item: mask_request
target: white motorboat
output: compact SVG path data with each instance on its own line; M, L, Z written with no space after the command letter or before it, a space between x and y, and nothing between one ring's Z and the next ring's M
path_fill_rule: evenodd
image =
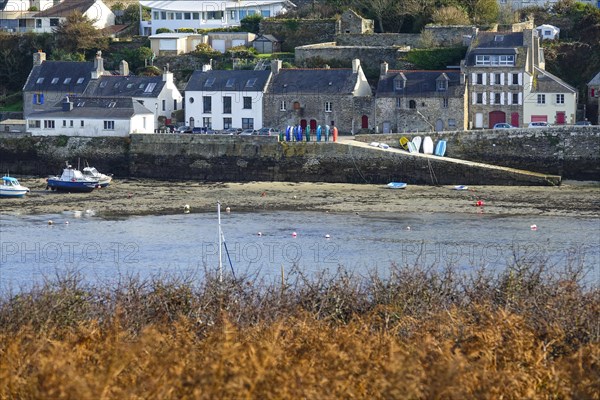
M19 181L15 178L7 175L2 178L2 182L0 184L0 197L23 197L30 191L27 187L20 185Z
M100 173L97 169L93 167L88 166L83 168L82 172L85 177L91 178L99 181L99 186L103 188L108 186L112 180L112 174L104 174Z

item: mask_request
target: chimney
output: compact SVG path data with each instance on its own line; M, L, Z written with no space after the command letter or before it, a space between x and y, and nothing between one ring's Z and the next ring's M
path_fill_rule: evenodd
M101 51L96 52L96 57L94 61L94 70L92 71L91 78L93 79L97 79L102 75L104 74L103 60Z
M271 71L273 75L277 75L282 67L282 61L280 60L272 60L271 63Z
M162 77L162 81L173 84L173 72L172 74L169 70L169 64L167 63L165 68L164 69Z
M119 71L120 75L124 76L128 76L129 74L129 69L127 61L123 60L120 63L119 67Z
M353 73L358 73L358 71L360 67L360 60L358 59L353 59L352 62L352 69Z
M33 53L33 66L38 66L42 64L46 59L46 53L39 49L37 53Z
M381 77L385 77L387 75L388 71L388 63L384 61L380 65L380 75Z
M68 96L66 96L62 104L62 111L66 111L67 112L72 110L73 108L73 102L70 101Z
M465 83L465 74L461 72L459 75L460 77L460 85L464 85Z

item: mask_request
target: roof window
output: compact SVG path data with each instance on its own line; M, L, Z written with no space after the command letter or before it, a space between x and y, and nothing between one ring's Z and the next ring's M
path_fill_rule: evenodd
M151 82L150 84L149 82L144 92L147 93L151 93L154 89L156 87L156 83L155 82Z
M67 78L65 78L63 82L63 84L69 84L71 82L71 78L69 77Z
M41 77L37 79L36 84L42 84L44 82L44 78L42 77Z
M504 36L502 35L495 35L494 40L494 41L499 42L503 41L504 40Z
M80 84L84 82L84 78L83 77L79 77L76 83L76 84Z
M126 86L126 88L130 89L133 85L133 83L128 83Z
M228 88L230 88L234 86L235 79L233 78L229 79L228 79L225 86Z
M104 80L104 81L101 82L99 86L102 88L106 87L107 83L108 82Z
M205 81L204 86L207 87L212 87L213 83L214 85L215 79L216 78L209 78Z
M141 89L143 89L145 85L145 83L141 83L138 88Z
M246 83L246 87L253 87L257 80L256 78L251 78L253 79L249 79Z
M51 82L51 84L55 84L58 83L59 79L58 77L54 77Z

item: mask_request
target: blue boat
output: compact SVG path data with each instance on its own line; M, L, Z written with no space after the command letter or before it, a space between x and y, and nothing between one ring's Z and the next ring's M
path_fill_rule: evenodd
M391 189L402 189L406 188L407 184L408 183L400 182L391 182L387 184L387 187Z
M47 179L47 189L72 192L90 192L100 186L98 179L86 177L81 171L74 169L71 165L67 165L63 170L62 176L52 176Z

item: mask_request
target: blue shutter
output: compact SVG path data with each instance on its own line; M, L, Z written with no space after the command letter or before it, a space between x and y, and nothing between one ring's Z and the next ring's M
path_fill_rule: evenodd
M39 94L39 104L44 104L44 94Z
M37 94L33 94L32 100L32 104L36 104L37 98Z

